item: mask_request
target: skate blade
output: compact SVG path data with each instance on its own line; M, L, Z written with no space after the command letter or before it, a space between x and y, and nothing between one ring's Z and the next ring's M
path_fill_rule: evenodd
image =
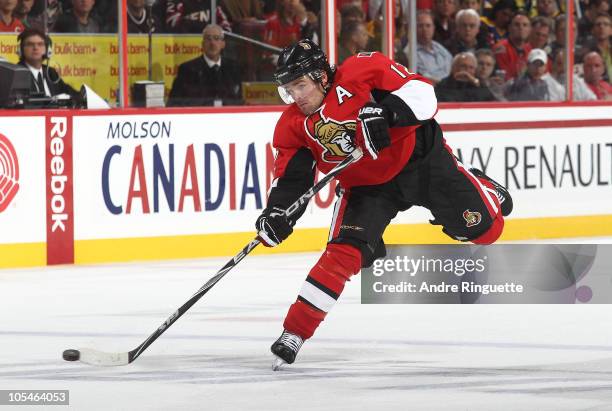
M278 357L274 356L273 364L272 365L272 370L274 371L280 371L283 365L287 364L284 360Z

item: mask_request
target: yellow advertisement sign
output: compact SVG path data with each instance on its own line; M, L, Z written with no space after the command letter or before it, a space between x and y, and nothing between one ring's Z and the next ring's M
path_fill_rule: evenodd
M49 65L55 68L64 80L77 90L85 83L112 105L116 104L119 85L119 52L117 36L112 34L87 35L65 34L52 34L53 50ZM167 95L178 70L179 65L202 54L201 44L202 38L198 35L154 35L152 45L153 56L152 73L152 81L164 81ZM148 35L128 35L128 73L130 86L137 80L148 80ZM15 34L0 34L0 55L15 64L19 58L17 54L18 44Z

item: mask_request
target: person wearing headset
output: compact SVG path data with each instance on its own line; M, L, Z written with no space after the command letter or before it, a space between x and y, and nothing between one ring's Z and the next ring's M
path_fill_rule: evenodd
M76 103L79 99L79 93L73 88L62 80L58 72L47 64L42 64L50 59L52 51L52 40L43 32L35 28L28 28L18 35L19 44L18 53L20 58L18 64L28 68L32 75L30 90L32 95L45 96L51 97L61 94L68 94Z

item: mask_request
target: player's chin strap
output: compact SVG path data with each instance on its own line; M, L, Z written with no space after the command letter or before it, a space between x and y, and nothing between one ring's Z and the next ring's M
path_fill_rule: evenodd
M110 353L88 349L81 349L80 361L93 365L108 366L126 365L132 362L137 358L159 337L232 269L254 249L260 242L257 237L250 242L236 255L230 260L206 283L186 302L180 307L143 342L137 347L128 352L118 353ZM356 148L350 155L337 165L324 177L317 183L307 191L285 211L287 217L291 217L305 204L311 199L334 178L346 168L360 159L363 155L361 149Z

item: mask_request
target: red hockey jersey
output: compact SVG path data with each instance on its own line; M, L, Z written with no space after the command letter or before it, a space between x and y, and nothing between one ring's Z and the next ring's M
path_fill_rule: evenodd
M434 106L425 116L430 119L435 114L435 98L432 91L426 98L418 95L421 86L431 87L427 80L417 74L408 72L406 68L396 63L379 53L361 53L348 59L337 69L332 86L325 97L321 107L313 114L306 116L301 112L295 103L286 109L277 123L274 134L273 145L277 152L274 169L274 178L282 178L289 163L299 150L308 148L316 161L318 170L327 173L353 150L354 134L362 132L356 128L356 119L359 109L365 104L373 99L372 94L398 91L399 95L414 112L419 104ZM419 125L404 127L390 127L391 146L380 151L378 159L374 160L367 156L341 173L338 179L343 187L348 188L353 186L382 184L397 175L409 160L415 145L415 130ZM404 87L409 83L419 82L418 87Z

